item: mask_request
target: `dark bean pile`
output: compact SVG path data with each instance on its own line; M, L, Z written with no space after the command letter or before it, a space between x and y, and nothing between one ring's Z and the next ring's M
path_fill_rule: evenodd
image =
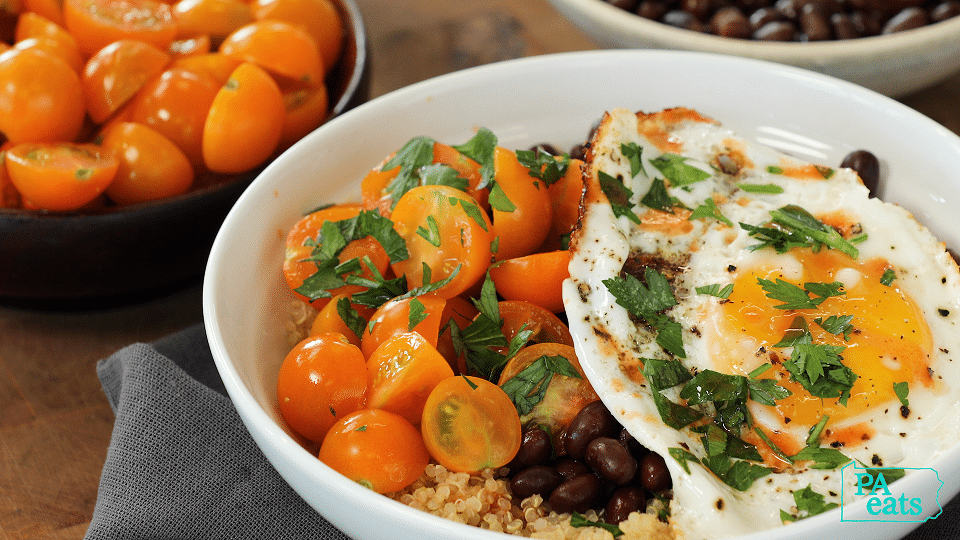
M613 5L639 16L681 28L725 37L766 41L787 41L806 42L849 39L895 33L936 23L960 15L960 0L658 0L603 0Z
M672 480L663 458L640 445L619 423L601 401L595 401L581 410L561 438L563 450L560 457L554 457L550 435L538 427L529 425L524 431L520 450L510 465L510 484L513 494L521 500L538 493L557 513L576 512L582 513L589 509L603 510L602 517L607 523L618 524L627 519L631 512L645 510L649 499L655 494L661 494L672 487Z

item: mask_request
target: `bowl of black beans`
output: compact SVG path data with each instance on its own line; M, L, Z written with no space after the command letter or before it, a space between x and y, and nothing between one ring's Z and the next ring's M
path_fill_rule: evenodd
M850 81L892 97L900 97L933 85L960 71L960 0L550 0L554 7L602 46L613 48L651 48L699 51L763 59L808 69ZM710 85L690 73L691 84Z

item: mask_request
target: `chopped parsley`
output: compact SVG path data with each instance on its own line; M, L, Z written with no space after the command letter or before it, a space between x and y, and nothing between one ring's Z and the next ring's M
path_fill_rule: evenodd
M642 160L642 147L638 146L635 142L621 144L621 154L630 161L631 174L634 178L643 171Z
M657 343L670 353L681 358L686 356L682 343L682 329L679 323L671 320L662 312L678 304L666 278L655 269L647 267L644 276L646 285L630 273L623 277L610 278L603 281L618 304L634 315L641 318L657 331Z
M859 253L854 244L866 240L866 235L857 236L849 241L843 238L837 230L820 221L807 211L797 205L788 205L770 212L772 226L757 226L741 223L739 225L751 235L762 242L750 247L751 251L770 247L783 254L793 248L808 247L817 253L823 246L840 251L855 259Z
M798 512L797 514L791 514L781 509L780 515L782 522L792 522L825 512L834 508L838 507L838 503L825 503L825 497L813 490L810 484L807 487L794 491L793 496Z
M770 183L766 184L738 183L735 185L740 189L748 193L761 194L780 194L784 192L783 188L775 184Z
M676 154L666 153L650 160L650 163L659 170L670 183L672 187L684 187L704 180L710 177L711 173L685 162L690 159Z
M897 279L897 275L893 269L887 268L883 273L880 279L880 283L886 286L890 286Z
M673 213L673 207L678 204L678 200L670 196L667 190L664 180L658 178L653 180L647 193L642 198L640 202L650 208L666 212Z
M902 406L909 407L909 401L908 397L909 393L909 386L908 382L904 381L905 382L897 382L893 383L893 388L896 395Z
M481 127L473 137L465 143L461 145L454 145L453 148L480 164L481 181L476 189L482 189L490 187L494 184L494 178L495 170L494 161L497 142L497 137L493 132L486 128Z
M598 179L601 190L610 202L612 211L616 217L626 216L635 223L640 224L640 218L632 211L630 200L633 196L633 192L625 186L622 181L602 171L598 171Z
M832 315L825 319L819 317L814 319L814 322L826 331L835 335L843 335L845 341L848 341L850 336L854 329L851 323L853 315L844 315L842 316Z
M542 355L518 373L503 383L501 387L514 404L521 417L527 414L538 404L543 400L549 386L555 375L571 378L582 379L582 377L566 357L560 356L552 356Z
M586 527L596 527L601 528L611 533L615 538L624 534L623 532L618 526L602 522L588 520L585 516L575 511L571 514L570 521L570 525L575 528Z
M713 218L725 224L730 227L733 227L733 223L721 213L715 202L712 198L708 198L693 211L688 219L691 220L703 218Z
M788 310L815 309L824 301L830 297L843 295L842 283L838 282L828 283L817 283L811 282L805 283L803 288L778 278L775 282L758 277L758 281L768 298L784 302L773 307L777 309Z
M527 169L529 176L541 180L548 186L556 182L565 175L571 161L569 156L563 156L555 157L543 151L527 150L516 150L517 161Z
M717 297L723 299L728 299L733 291L734 286L732 283L724 286L717 284L713 284L695 287L695 291L699 294L704 294Z

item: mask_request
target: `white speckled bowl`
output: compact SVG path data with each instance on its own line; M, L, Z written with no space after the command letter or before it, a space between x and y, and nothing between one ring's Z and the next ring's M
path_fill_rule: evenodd
M713 116L751 140L784 147L815 161L837 164L851 149L868 148L882 159L883 197L902 204L952 245L960 245L960 231L955 226L955 209L960 207L960 138L931 120L886 97L845 82L782 65L747 59L693 53L623 50L564 54L529 58L465 70L413 85L369 102L334 119L295 145L267 168L242 195L223 223L209 258L203 292L205 326L215 361L231 398L250 433L277 470L311 506L355 539L389 538L497 540L500 534L446 521L379 496L331 470L298 444L278 415L275 388L278 368L288 349L284 325L292 298L280 274L285 233L303 212L324 203L359 199L359 180L371 168L413 136L428 135L445 142L465 142L479 125L490 128L507 148L524 148L546 141L565 149L583 140L604 110L616 107L651 111L683 104ZM891 539L900 537L917 524L841 522L833 511L775 531L779 540L799 540L810 537ZM960 489L960 450L933 465L947 484L940 493L944 503ZM710 92L688 83L682 75L693 73L710 81ZM742 538L767 539L771 532Z
M601 0L548 0L556 9L602 46L616 48L645 48L700 51L762 59L812 70L856 83L889 96L902 96L933 85L960 70L960 17L902 33L849 40L816 42L765 42L728 38L681 29L637 16Z

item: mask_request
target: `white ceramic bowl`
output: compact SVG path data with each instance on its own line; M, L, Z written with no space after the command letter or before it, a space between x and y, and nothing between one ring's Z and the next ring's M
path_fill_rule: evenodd
M602 46L616 48L652 48L709 52L762 59L800 67L851 81L889 96L902 96L933 85L960 70L960 17L902 33L849 40L817 42L765 42L728 38L681 29L637 16L601 0L548 0L557 10ZM692 73L693 84L710 84Z
M524 148L546 141L565 149L581 141L604 110L615 107L651 111L679 105L695 107L751 139L778 146L827 164L838 164L851 149L868 148L882 158L882 173L894 179L882 188L886 199L904 204L952 245L960 246L960 231L955 226L955 211L960 205L960 138L925 117L886 97L842 81L782 65L747 59L693 53L658 51L599 51L535 57L470 69L416 84L368 102L319 128L271 164L250 186L227 217L213 247L206 273L203 293L205 325L214 358L230 396L250 433L282 476L315 509L353 538L496 539L504 536L437 518L377 495L332 471L299 445L278 417L275 390L278 368L288 349L284 327L291 297L280 275L285 233L303 212L325 203L357 200L359 181L367 171L413 136L427 135L456 145L469 139L478 126L489 127L507 148ZM799 540L808 536L898 538L916 524L839 522L839 514L830 512L775 531L780 540ZM960 487L960 448L933 465L948 484L940 493L944 504ZM695 72L712 81L708 93L677 75ZM748 538L769 538L769 532Z

